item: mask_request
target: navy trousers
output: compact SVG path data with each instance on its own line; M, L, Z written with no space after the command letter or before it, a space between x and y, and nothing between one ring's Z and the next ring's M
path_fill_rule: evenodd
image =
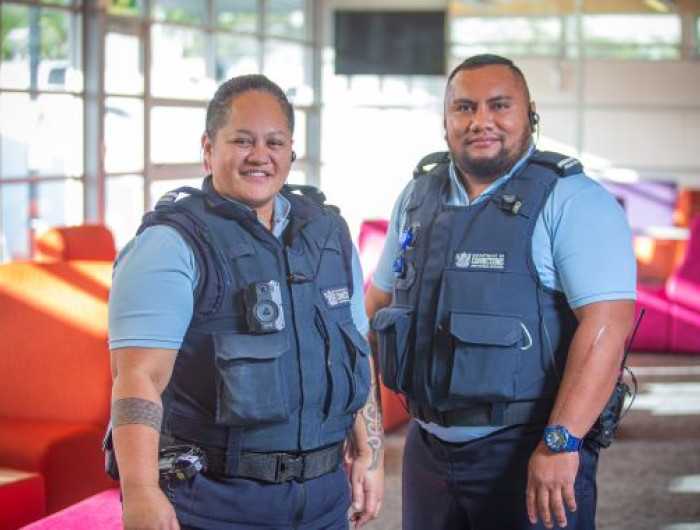
M444 442L426 431L414 420L409 428L404 451L402 486L402 513L404 530L534 530L545 529L541 522L536 525L529 524L526 509L526 492L528 461L541 437L544 425L530 425L509 427L484 438L460 444ZM567 511L567 530L594 530L597 493L595 478L599 452L584 445L580 451L580 462L575 484L577 509L575 513Z
M350 489L346 472L342 466L335 471L318 478L302 482L291 481L280 484L268 484L252 480L210 476L199 473L188 481L161 482L161 487L174 506L182 529L221 530L246 530L255 529L278 530L296 529L301 530L345 530L349 528Z

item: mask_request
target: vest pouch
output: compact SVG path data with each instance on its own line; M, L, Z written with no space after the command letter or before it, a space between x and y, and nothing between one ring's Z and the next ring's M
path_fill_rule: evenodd
M283 374L282 365L282 355L289 350L286 332L256 335L228 333L218 333L213 335L216 362L217 398L216 423L224 425L247 426L251 425L284 422L288 421L289 415L286 384Z
M405 366L409 348L413 341L413 321L414 311L411 307L390 306L381 309L375 314L372 325L377 337L377 351L382 381L387 388L397 392L404 392L408 390L408 386L405 380Z
M346 411L352 413L356 412L366 404L368 397L370 386L370 369L368 356L370 352L370 347L366 339L357 329L352 321L343 321L338 324L345 343L351 368L352 378L351 390Z
M454 347L454 354L449 386L449 397L463 399L475 402L506 402L515 400L520 356L525 354L520 350L523 340L523 328L519 317L454 312L450 315L449 329Z

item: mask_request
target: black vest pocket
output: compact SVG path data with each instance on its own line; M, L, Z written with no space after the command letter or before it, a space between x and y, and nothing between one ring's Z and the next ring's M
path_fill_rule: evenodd
M289 350L286 332L256 335L227 333L220 333L213 335L216 360L217 390L217 403L216 420L217 424L244 426L288 421L289 413L286 385L282 369L282 355Z
M516 317L455 312L450 315L449 328L454 346L454 355L449 384L449 396L476 402L495 402L512 401L516 399L518 369L521 355L527 355L521 349L523 342L523 327L520 319Z
M354 413L365 405L367 401L370 384L370 373L368 356L370 351L369 344L363 335L358 331L353 322L349 321L345 321L338 324L345 343L351 368L352 378L351 392L348 401L347 412Z
M405 375L405 368L409 350L413 344L414 310L409 307L392 306L381 309L376 313L372 322L372 326L376 333L377 339L377 350L382 381L389 389L399 392L405 392L409 390Z

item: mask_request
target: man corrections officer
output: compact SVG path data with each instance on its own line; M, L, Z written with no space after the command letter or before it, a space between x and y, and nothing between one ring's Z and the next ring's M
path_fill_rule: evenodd
M367 314L372 318L383 381L406 396L413 419L406 440L403 468L403 524L405 529L511 530L558 526L579 529L595 528L597 448L583 440L611 394L634 313L635 263L630 233L622 210L612 196L584 174L577 160L536 150L531 139L539 120L522 72L508 59L491 54L468 58L449 75L444 102L444 127L449 153L427 156L395 204L385 247L366 298Z
M349 517L359 527L377 516L382 496L382 432L375 387L370 392L370 364L359 262L343 219L315 200L291 192L285 185L293 160L294 112L282 89L262 75L236 77L221 85L208 106L202 147L207 175L201 189L183 188L167 194L145 218L138 233L117 258L110 300L110 344L114 377L112 414L113 440L122 491L125 529L348 529ZM350 484L343 463L348 435L352 437Z

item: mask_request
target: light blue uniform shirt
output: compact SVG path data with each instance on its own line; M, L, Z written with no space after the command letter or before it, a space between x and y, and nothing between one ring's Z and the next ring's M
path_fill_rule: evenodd
M636 298L636 263L632 242L632 235L623 210L614 197L597 182L581 173L558 179L537 220L532 239L532 255L539 277L545 286L564 293L571 308L577 308L595 302ZM395 277L392 266L399 250L399 236L405 224L405 213L414 185L412 180L403 190L394 207L384 248L372 280L373 285L382 291L393 291ZM507 174L494 182L471 203L454 165L450 163L448 188L445 203L452 206L468 206L479 203L488 198L525 163L531 151ZM447 441L460 442L486 435L498 429L493 427L446 427L420 422L428 431Z
M193 314L195 289L198 281L198 271L194 254L177 230L168 226L157 225L148 228L129 242L119 254L115 263L113 282L109 302L109 349L132 347L179 349ZM365 311L362 272L357 251L353 245L352 268L354 289L351 301L352 318L359 332L366 335L369 327ZM290 205L286 198L279 194L275 197L272 233L279 238L288 224Z

